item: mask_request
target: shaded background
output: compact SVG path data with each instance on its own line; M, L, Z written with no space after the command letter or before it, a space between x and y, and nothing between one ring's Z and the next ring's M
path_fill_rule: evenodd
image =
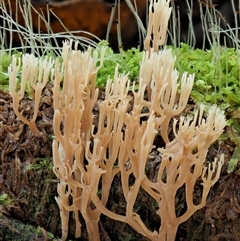
M179 27L175 31L179 28L180 38L177 42L185 42L200 48L204 47L209 48L209 43L204 33L207 31L211 37L212 24L216 25L220 24L222 29L233 28L237 26L235 16L239 23L239 0L233 0L235 9L233 9L231 0L226 1L216 0L172 0L171 5L175 5L175 12L177 19L174 23ZM101 39L106 39L107 30L114 2L114 0L68 0L64 1L60 0L47 1L43 0L32 0L31 2L38 12L43 16L50 21L50 27L54 33L64 32L67 28L69 31L78 31L80 30L89 32L95 35ZM122 46L125 49L137 46L143 42L139 40L139 31L136 19L127 5L124 0L120 0L120 18L118 15L118 9L116 9L108 40L116 52L119 46L118 39L117 24L121 30ZM32 11L33 28L35 32L48 33L46 25L42 22L34 11ZM4 0L8 10L11 3L13 19L15 17L15 13L18 12L18 22L24 26L26 21L22 18L20 9L16 4L16 0ZM138 14L141 19L144 26L146 26L146 0L135 0ZM215 7L217 11L214 19L203 18L207 22L206 31L203 31L200 10L200 3L202 7L203 14L207 11L211 12ZM226 42L228 46L233 46L232 40L227 37ZM14 40L14 45L20 45L16 34ZM76 33L78 35L89 37L89 35ZM221 36L221 43L225 44L223 36ZM25 1L17 1L23 6ZM189 32L194 32L194 34L190 34L192 38L189 39ZM188 29L192 26L193 31ZM168 43L172 44L171 39ZM66 27L65 30L62 24Z

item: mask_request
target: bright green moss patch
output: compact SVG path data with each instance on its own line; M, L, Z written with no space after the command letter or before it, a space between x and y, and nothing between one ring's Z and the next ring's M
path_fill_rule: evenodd
M240 114L240 95L239 97L240 89L240 52L232 48L217 47L206 51L198 49L194 50L190 48L186 44L182 44L180 49L174 50L177 54L176 66L182 74L185 70L190 73L195 73L195 81L191 96L195 103L203 103L207 105L217 104L220 108L226 112L228 127L225 139L230 138L236 145L236 147L227 169L228 173L233 172L239 161L240 145L240 124L239 120Z
M199 49L193 50L183 43L181 47L177 50L177 58L176 65L180 72L186 71L190 73L195 73L195 83L191 95L195 102L202 102L209 105L216 104L222 109L227 110L234 110L239 107L240 101L240 97L236 94L240 92L240 83L239 78L240 74L239 69L240 62L239 57L240 57L240 53L234 49L230 48L219 47L214 49L204 51Z
M6 206L10 204L11 204L12 200L8 195L9 194L3 193L5 194L0 195L0 206Z
M100 54L102 46L106 47L105 55L103 65L101 69L99 70L97 78L97 86L102 87L104 87L108 78L113 79L114 74L116 66L118 66L118 72L121 73L125 73L125 74L129 73L129 78L133 81L137 79L139 74L140 67L140 63L142 58L142 53L139 49L133 48L129 50L125 51L121 51L120 53L114 53L113 51L108 45L107 41L101 41L98 46L99 50L99 54Z

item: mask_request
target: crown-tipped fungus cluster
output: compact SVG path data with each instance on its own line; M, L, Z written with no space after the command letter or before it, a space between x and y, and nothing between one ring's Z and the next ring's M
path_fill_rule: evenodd
M174 240L179 224L185 221L197 210L205 205L208 192L213 184L218 180L223 162L223 157L216 159L206 166L205 161L209 146L220 136L225 125L225 116L216 106L211 107L205 118L203 114L204 107L200 106L199 110L195 112L193 118L180 116L180 120L174 119L175 115L180 115L187 103L193 85L194 75L183 74L180 80L178 73L174 68L175 57L173 57L170 50L159 50L159 43L154 44L154 50L146 46L140 68L138 88L130 82L127 75L118 74L117 67L113 79L108 79L105 91L105 99L99 103L99 118L97 126L93 125L93 109L98 97L98 91L95 87L97 72L101 66L97 66L98 57L97 52L90 48L84 52L72 49L72 42L65 42L62 53L63 63L56 60L54 70L51 76L54 86L53 90L54 104L54 117L53 124L54 130L53 153L54 171L59 181L57 189L58 193L56 200L59 206L62 223L62 240L66 240L68 233L69 213L73 211L76 224L76 237L81 237L81 226L79 214L84 218L90 240L100 240L98 222L102 213L112 219L127 223L137 231L152 240ZM137 197L141 188L157 202L156 212L162 221L159 230L151 231L134 209ZM35 66L35 61L28 62L29 58L25 56L23 60L22 88L18 91L24 92L26 77L35 92L35 102L38 103L40 90L52 65L49 66L39 60L39 70L32 72L31 64ZM121 178L122 189L126 205L125 216L115 213L108 209L106 205L108 201L113 180L117 173ZM161 160L155 181L150 180L146 173L146 165L151 159L151 153L154 147L153 142L159 132L166 145L157 147ZM18 113L17 104L22 97L22 93L17 93L15 85L16 77L16 60L14 59L10 71L10 93L14 100L14 110ZM185 187L187 210L181 215L177 217L175 209L175 200L177 192L181 187ZM201 177L203 188L201 201L197 204L193 202L193 195L195 183ZM170 6L169 1L161 0L159 6ZM173 126L173 134L170 139L168 133L171 122ZM100 57L103 62L104 54L104 48ZM169 19L169 7L166 11ZM150 18L156 13L150 12ZM133 103L129 111L130 102ZM151 28L156 24L152 23Z

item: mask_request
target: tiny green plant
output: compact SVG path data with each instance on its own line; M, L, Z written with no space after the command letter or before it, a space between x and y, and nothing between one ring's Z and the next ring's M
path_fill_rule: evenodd
M27 166L26 165L26 170L33 170L38 173L40 173L44 170L52 171L53 166L52 162L52 158L40 158L33 160L32 163Z
M116 66L118 66L118 70L120 74L121 73L129 74L129 78L133 81L136 81L138 77L140 67L140 63L142 58L142 52L137 48L132 48L126 51L122 51L121 53L114 53L112 49L108 46L108 42L104 40L105 41L101 41L97 46L97 49L99 49L99 54L101 53L101 49L104 45L106 48L103 65L99 71L98 74L96 85L99 87L105 87L108 78L112 79L113 77Z
M4 193L5 194L1 194L0 197L0 208L2 206L6 206L10 204L11 204L12 200L13 201L9 196L8 194Z
M181 44L181 47L177 51L178 56L177 61L177 66L181 72L186 71L190 73L195 73L195 84L191 95L195 102L204 102L204 104L216 104L226 111L233 111L238 107L240 103L240 99L235 95L240 91L239 72L239 52L232 48L219 47L220 54L218 60L215 59L215 49L208 50L204 50L198 49L194 50L185 44ZM220 66L217 66L219 62Z

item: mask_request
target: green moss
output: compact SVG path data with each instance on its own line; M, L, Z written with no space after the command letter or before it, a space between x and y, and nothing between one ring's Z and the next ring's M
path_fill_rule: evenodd
M52 158L38 158L34 160L33 159L32 164L29 164L26 168L26 170L33 170L37 173L40 173L44 171L42 170L48 170L46 171L51 172L53 168Z
M48 240L52 240L53 241L57 240L52 233L48 232L44 233L47 235ZM43 232L42 228L38 226L35 231L36 235L38 236L43 234Z
M6 206L10 204L11 204L12 200L13 201L8 195L9 194L3 193L5 194L1 194L0 197L0 206Z
M46 238L50 241L57 241L58 239L54 237L54 235L49 232L45 232L45 230L38 227L36 228L31 225L25 224L19 221L11 219L7 219L5 216L1 219L0 226L0 237L4 237L4 240L13 241L19 241L40 240L46 240Z
M12 55L15 55L17 57L21 57L22 53L20 52L16 52L16 51L11 55L4 51L0 51L0 89L4 91L8 92L9 80L8 72L8 68L12 61Z
M106 47L106 50L103 65L101 69L99 71L97 77L97 81L96 85L100 87L105 87L108 78L109 78L113 79L115 71L116 66L118 66L118 72L121 73L129 74L129 76L130 80L134 81L139 78L138 77L140 68L140 64L142 57L142 53L139 49L135 48L130 49L126 51L122 51L119 53L114 53L112 49L108 46L108 42L106 41L101 41L98 45L97 49L99 49L99 55L101 51L101 47Z
M240 53L234 49L221 47L211 49L206 51L198 49L194 50L189 47L185 44L182 44L180 48L177 51L177 57L176 66L182 74L185 70L190 73L195 74L195 83L191 95L195 102L201 102L208 105L217 104L221 109L225 110L230 109L230 111L234 110L239 106L240 102L240 98L235 93L239 93L240 89L239 74L240 76L239 63L239 57Z

